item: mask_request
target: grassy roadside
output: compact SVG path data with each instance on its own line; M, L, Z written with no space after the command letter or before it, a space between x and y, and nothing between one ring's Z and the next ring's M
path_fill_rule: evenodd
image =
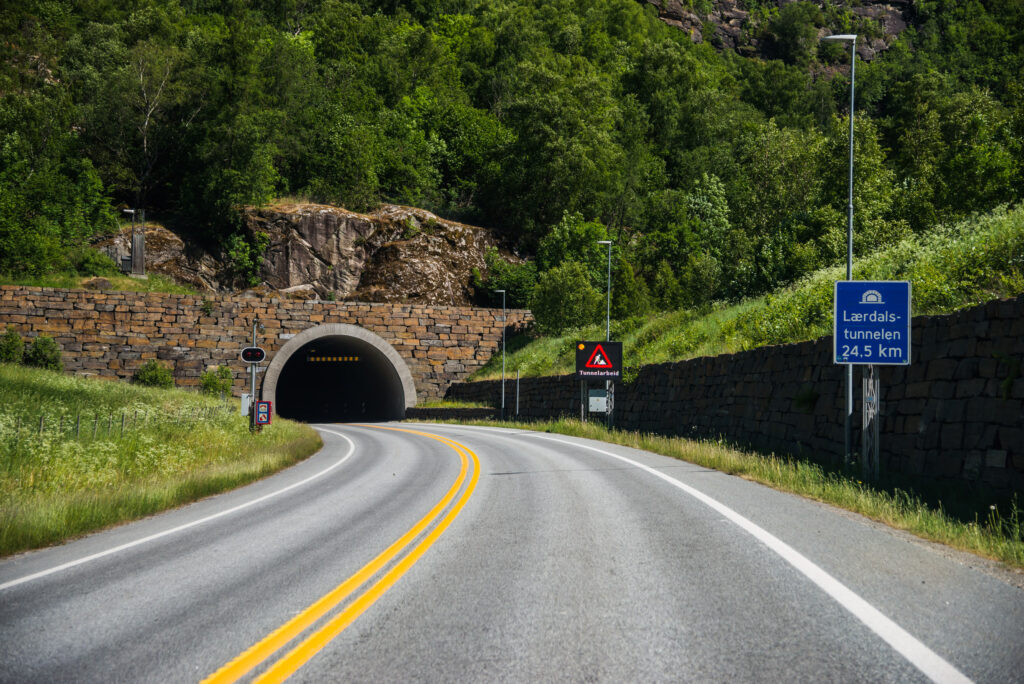
M963 522L938 506L931 506L921 498L898 489L891 492L875 488L851 476L829 471L816 464L773 455L769 456L741 450L721 442L695 440L607 429L602 425L571 420L518 423L470 420L469 424L526 429L591 439L645 450L717 470L851 511L922 538L1003 563L1018 570L1024 570L1024 511L1015 499L1010 505L988 507L985 519Z
M142 517L251 482L308 457L322 446L319 436L307 426L278 418L260 434L249 433L247 420L238 415L237 405L189 392L141 387L119 382L91 380L0 363L0 556L49 545L95 530Z
M926 234L912 236L895 245L869 255L858 255L853 272L857 280L909 280L912 285L913 315L942 314L995 299L1016 296L1024 292L1024 206L1011 209L1000 208L953 225L937 227ZM639 366L742 351L766 345L800 342L832 334L833 283L845 277L844 267L838 266L819 271L775 293L734 304L722 303L705 310L678 310L612 322L612 338L623 342L627 378ZM574 373L576 341L583 339L604 339L604 323L567 332L564 336L533 338L524 334L508 340L506 366L510 375L519 370L524 377ZM487 364L472 374L471 380L491 380L501 376L502 358L496 353Z

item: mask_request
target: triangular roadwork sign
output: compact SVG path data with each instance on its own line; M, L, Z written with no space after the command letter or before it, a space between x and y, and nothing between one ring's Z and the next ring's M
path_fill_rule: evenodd
M601 345L597 345L585 365L586 368L603 369L609 369L613 368L613 365L609 359L607 354Z

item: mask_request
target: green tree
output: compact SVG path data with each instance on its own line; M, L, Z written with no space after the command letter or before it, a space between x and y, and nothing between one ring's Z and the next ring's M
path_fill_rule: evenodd
M595 323L602 318L604 300L591 283L589 275L583 265L574 261L567 261L541 274L534 289L530 306L539 332L546 335L560 335L568 330Z
M532 261L511 262L503 258L495 247L491 247L485 253L485 262L487 270L486 277L482 276L478 271L474 271L474 287L489 293L497 289L506 290L507 304L513 308L528 308L538 279L536 263Z
M611 317L615 320L622 320L635 316L643 316L651 310L652 304L650 291L644 279L637 276L629 262L621 258L616 261L612 270Z
M593 286L603 283L607 278L607 247L597 243L609 239L606 227L597 221L585 221L581 214L566 211L559 222L552 227L549 233L540 240L537 251L538 268L542 273L570 261L581 264L585 269Z
M19 364L22 362L24 354L24 342L13 326L8 326L4 334L0 339L0 362L6 363Z
M163 388L168 389L174 387L174 380L172 370L168 367L163 365L155 359L150 359L139 367L134 374L134 381L139 384L147 386Z
M28 366L56 371L63 371L62 352L56 341L45 335L38 335L24 352L23 363Z
M200 374L200 391L204 394L223 397L228 394L231 390L233 379L231 368L227 366L216 366Z
M766 31L766 40L769 52L773 57L783 60L790 64L807 66L816 53L818 38L818 27L823 24L824 18L819 7L812 3L804 0L783 5L780 9L778 15L769 22Z

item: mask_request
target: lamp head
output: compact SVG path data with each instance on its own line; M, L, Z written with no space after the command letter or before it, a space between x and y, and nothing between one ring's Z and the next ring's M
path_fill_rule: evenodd
M824 36L820 39L823 41L856 41L857 35L855 34L839 34L835 35Z
M613 241L609 240L601 240L596 242L598 243L596 244L607 245L611 245Z

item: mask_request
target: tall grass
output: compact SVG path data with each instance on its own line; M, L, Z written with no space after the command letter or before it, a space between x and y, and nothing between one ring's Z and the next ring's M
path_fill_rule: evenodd
M0 363L0 555L47 545L116 523L131 520L249 482L307 457L321 446L320 438L307 426L280 419L257 435L249 433L247 419L238 415L237 406L229 406L209 397L183 391L141 387L124 383L81 378Z
M195 288L180 284L167 275L156 273L149 273L145 279L135 278L124 275L114 275L110 274L99 276L111 282L111 290L118 291L166 293L173 294L199 294ZM93 278L74 273L51 273L38 276L13 276L0 274L0 285L15 285L33 287L47 287L65 289L82 289L83 283Z
M914 315L946 313L996 298L1024 294L1024 206L1011 210L1004 208L952 225L938 227L926 234L910 237L887 249L855 260L855 279L911 281ZM612 323L613 337L623 342L626 368L702 356L730 353L765 345L799 342L831 334L834 281L845 279L844 267L823 269L774 294L734 304L721 304L706 312L683 310ZM603 327L595 325L556 338L522 339L510 341L505 367L526 376L565 374L574 371L574 343L581 339L603 339ZM473 381L500 377L501 359L498 354L472 376Z

